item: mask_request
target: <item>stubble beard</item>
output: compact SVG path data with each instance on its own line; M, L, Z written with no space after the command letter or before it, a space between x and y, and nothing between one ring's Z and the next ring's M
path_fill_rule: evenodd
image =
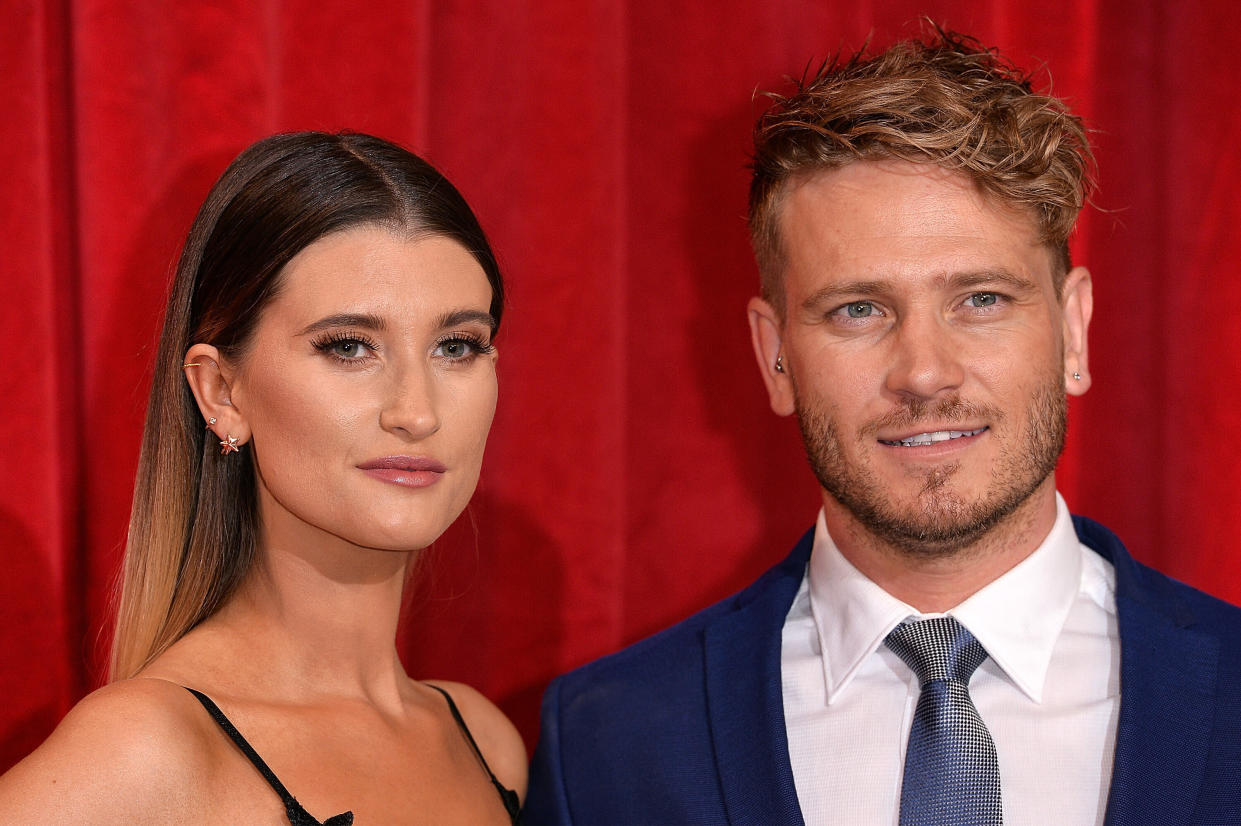
M1024 433L1019 443L1005 443L991 471L990 484L979 498L968 502L949 484L961 465L951 461L925 471L912 501L896 501L870 468L845 457L838 427L823 406L809 403L795 392L796 412L808 458L820 485L873 537L903 553L924 558L951 556L976 546L1028 500L1053 471L1064 446L1067 424L1067 404L1063 377L1057 373L1042 380L1027 409ZM859 446L877 446L875 433L884 428L911 429L921 422L959 422L987 420L993 429L1004 425L1004 414L997 409L968 403L955 396L931 404L915 400L888 415L864 426L856 437Z

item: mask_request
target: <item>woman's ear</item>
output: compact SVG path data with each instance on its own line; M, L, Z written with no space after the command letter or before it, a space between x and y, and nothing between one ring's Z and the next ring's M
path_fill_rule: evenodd
M223 363L218 349L211 345L198 343L191 346L186 352L183 364L183 371L206 425L221 441L222 446L229 444L237 446L247 443L251 434L244 416L232 404L230 383L231 373Z

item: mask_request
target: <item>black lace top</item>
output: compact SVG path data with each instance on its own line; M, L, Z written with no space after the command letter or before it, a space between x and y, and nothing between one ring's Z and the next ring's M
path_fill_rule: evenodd
M266 780L283 802L291 826L352 826L354 817L351 811L335 815L321 822L309 814L288 791L262 759L212 700L204 694L194 689L186 687L191 694L196 697L221 728L233 741ZM490 769L450 695L438 686L429 686L442 694L456 723L478 758L500 796L513 824L518 824L520 804L517 794L500 783Z

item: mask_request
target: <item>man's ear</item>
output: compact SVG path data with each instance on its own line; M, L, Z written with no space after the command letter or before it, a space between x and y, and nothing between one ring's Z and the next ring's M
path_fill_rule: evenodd
M185 354L183 371L207 427L220 439L235 438L238 444L245 444L250 438L250 430L244 416L232 403L230 380L232 373L222 361L218 349L211 345L199 343L191 346Z
M1067 274L1063 290L1062 307L1066 392L1073 395L1082 395L1090 388L1091 378L1088 367L1088 330L1093 308L1091 273L1084 267L1075 267Z
M756 297L748 302L748 316L754 353L769 396L770 405L774 412L782 416L791 415L795 410L790 358L783 350L783 323L773 307L764 299Z

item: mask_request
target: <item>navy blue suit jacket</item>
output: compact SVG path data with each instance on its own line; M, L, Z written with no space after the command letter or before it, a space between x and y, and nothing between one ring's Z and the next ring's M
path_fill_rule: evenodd
M788 756L781 690L781 630L803 576L812 546L812 532L803 537L791 554L747 589L661 633L555 680L546 691L542 708L541 735L532 765L525 823L539 824L803 824ZM1241 824L1241 610L1197 591L1136 562L1112 533L1088 519L1073 518L1080 540L1114 564L1120 643L1121 699L1107 824Z

